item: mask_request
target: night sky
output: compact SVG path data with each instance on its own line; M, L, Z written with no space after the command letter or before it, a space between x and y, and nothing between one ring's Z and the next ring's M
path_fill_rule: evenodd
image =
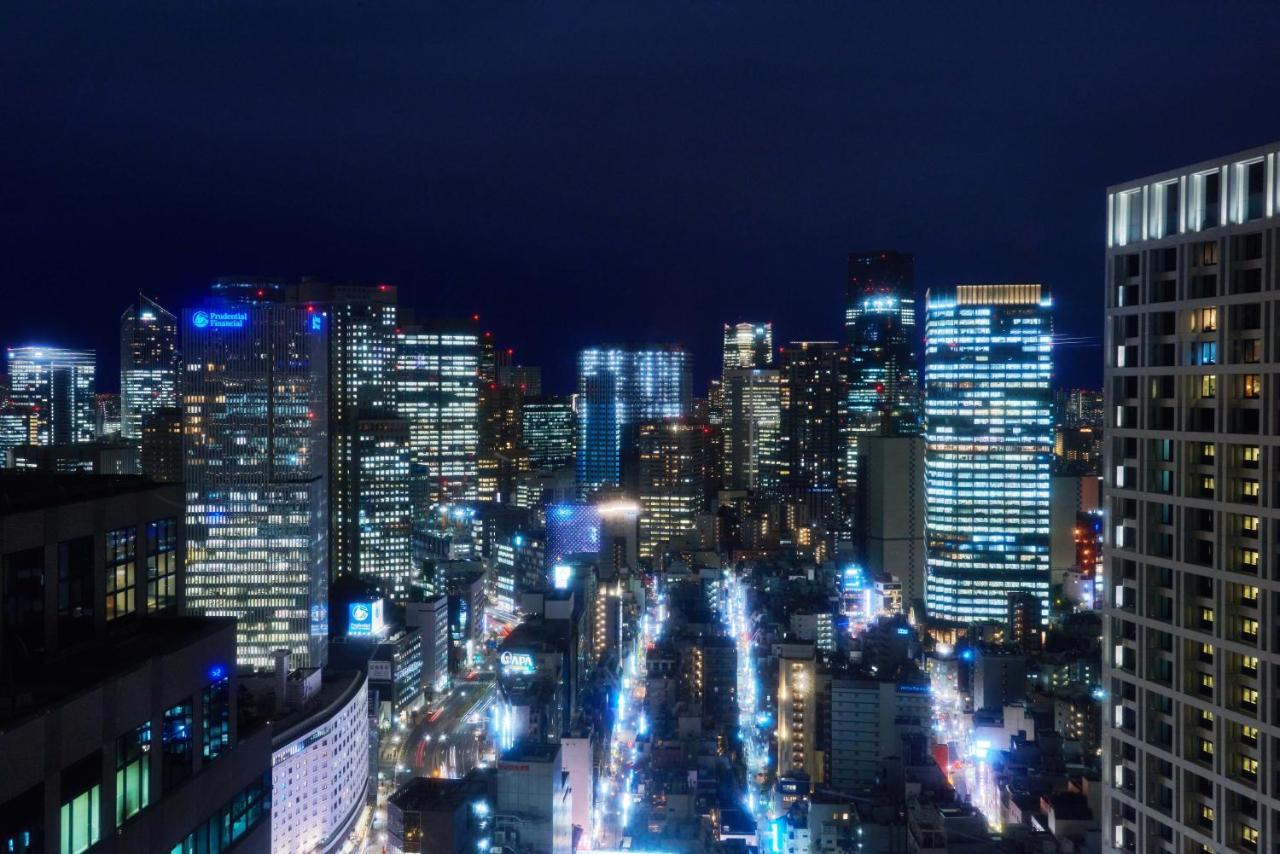
M886 247L915 252L918 286L985 281L1043 281L1057 296L1057 331L1093 341L1058 351L1058 372L1065 383L1100 383L1104 186L1280 138L1280 5L1273 3L697 3L631 2L448 3L25 2L7 7L0 39L0 344L56 343L100 350L100 389L117 388L117 318L139 288L177 311L219 274L317 275L399 285L403 302L428 314L478 313L519 362L543 365L551 390L569 390L575 350L601 342L681 342L694 351L699 391L718 363L720 324L739 319L775 321L775 342L840 336L847 251Z

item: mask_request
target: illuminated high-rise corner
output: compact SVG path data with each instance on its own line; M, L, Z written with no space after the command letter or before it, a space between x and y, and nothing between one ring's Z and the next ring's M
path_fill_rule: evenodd
M639 558L653 558L671 547L703 547L699 537L699 517L704 513L708 489L709 463L707 450L709 429L705 423L687 419L665 419L643 422L638 428L638 446L639 464L638 495L640 506L639 531Z
M7 369L10 385L9 401L32 414L32 445L64 445L94 441L97 423L95 393L96 356L94 352L41 346L10 347L7 352Z
M122 438L136 442L141 440L144 422L156 410L177 407L180 358L177 345L177 318L149 297L139 293L137 300L123 312L120 321L120 433Z
M840 415L846 393L845 348L832 341L794 341L782 349L779 358L781 381L781 424L779 482L787 501L787 527L795 540L817 551L821 542L833 549L836 534L843 526L842 501L840 492L843 448Z
M521 408L521 431L523 444L528 449L530 466L534 469L559 469L572 465L574 460L574 415L572 405L567 397L549 397L535 400L526 400Z
M781 407L782 403L782 373L777 369L743 368L735 367L724 371L721 389L723 396L722 425L722 476L726 488L773 494L778 490L782 465Z
M433 504L476 500L478 496L479 396L481 357L481 338L472 326L464 324L434 324L429 326L404 324L397 333L396 382L396 403L400 417L409 421L413 461L424 467L429 486L427 499Z
M925 358L925 476L927 555L926 601L930 619L940 624L965 625L975 621L1006 620L1009 593L1031 592L1043 601L1042 615L1049 615L1050 555L1049 532L1053 426L1051 300L1039 284L958 285L927 295Z
M752 323L747 321L731 325L724 323L723 334L723 370L759 368L769 367L773 363L772 328L771 322Z
M691 367L688 353L678 348L616 349L593 349L581 351L578 364L577 477L579 488L585 495L607 487L620 487L635 479L636 429L643 420L687 417L691 410Z
M1114 185L1106 192L1103 556L1103 755L1103 844L1125 851L1258 851L1274 849L1277 833L1276 739L1280 710L1274 699L1280 652L1275 626L1277 564L1277 392L1280 285L1276 277L1280 142Z
M847 340L851 348L848 409L849 429L854 433L875 433L893 435L913 435L920 432L920 401L913 257L910 253L887 251L850 253L846 316L845 320Z
M327 638L328 542L328 316L317 308L283 300L283 289L255 282L214 289L224 297L183 312L184 346L183 399L188 565L187 607L195 614L237 617L238 660L242 667L270 668L275 650L286 649L306 668L324 664Z

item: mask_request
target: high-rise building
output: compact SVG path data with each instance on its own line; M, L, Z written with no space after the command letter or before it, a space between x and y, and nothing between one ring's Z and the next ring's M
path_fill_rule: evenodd
M818 736L818 705L823 692L819 682L813 643L781 643L778 659L777 703L778 707L777 742L777 774L781 776L804 772L814 784L822 781L824 763Z
M399 600L407 593L410 574L409 423L397 417L395 369L397 308L397 290L389 284L362 285L303 280L296 288L297 300L324 312L329 319L329 425L330 564L333 575L359 574L380 581L388 594Z
M496 369L496 380L499 385L519 388L526 398L537 398L542 396L542 375L540 366L501 364Z
M412 459L424 467L428 486L428 498L433 504L476 500L478 496L479 402L481 343L479 335L469 325L436 325L432 326L402 326L397 334L396 395L400 416L409 421Z
M152 299L139 293L136 301L128 306L120 318L120 434L125 440L140 441L146 417L157 409L177 407L179 394L179 355L176 317Z
M1104 617L1103 843L1125 851L1177 850L1260 851L1276 842L1275 737L1279 733L1274 678L1280 665L1273 585L1276 574L1277 369L1278 291L1275 236L1280 188L1275 174L1280 142L1115 185L1107 190L1105 386Z
M183 475L182 410L176 406L156 409L144 418L141 437L140 460L142 474L157 482L181 482Z
M183 494L176 484L153 484L141 478L5 472L1 475L0 612L4 614L4 643L0 645L3 772L0 777L0 851L267 851L271 833L271 739L267 728L242 726L235 709L238 692L234 620L181 616L184 585Z
M816 525L822 527L830 540L841 525L841 500L839 491L843 448L840 415L846 392L844 364L845 350L836 342L793 342L783 349L780 356L782 387L782 487L789 503L789 527L794 531L803 526Z
M121 437L122 419L122 400L121 395L113 393L96 393L95 398L95 439L99 441L119 441Z
M742 368L765 368L773 363L772 326L771 322L755 323L744 322L731 325L725 323L723 331L723 371Z
M10 401L34 414L34 445L62 445L94 441L96 432L95 374L96 358L92 351L34 346L8 348L8 373L10 385Z
M931 620L954 624L1006 619L1009 593L1030 591L1043 600L1042 614L1049 615L1049 529L1052 456L1052 346L1049 295L1039 284L1001 284L997 285L962 285L927 295L926 346L926 421L927 607Z
M721 433L721 474L725 488L773 493L778 489L782 462L781 429L782 407L782 373L776 369L748 368L725 369L722 382L723 402Z
M520 384L505 385L495 380L484 385L480 390L479 403L478 501L509 503L514 494L516 477L530 468L529 455L522 438L524 393Z
M1055 422L1058 427L1067 428L1089 428L1101 432L1104 419L1103 390L1075 388L1058 390L1055 395Z
M901 594L908 607L923 599L925 592L926 538L926 502L924 489L925 443L922 436L897 436L867 435L862 437L861 453L864 463L860 491L862 508L859 521L864 545L862 556L867 574L873 578L896 577L901 584Z
M572 465L574 460L574 416L572 404L567 397L548 397L538 400L526 400L521 409L522 431L522 441L529 454L529 464L534 469L557 469Z
M697 545L698 521L705 507L709 466L707 451L707 425L690 419L665 419L640 423L638 437L639 469L638 495L640 506L639 557L650 558L659 555L671 544Z
M639 423L649 420L686 417L691 409L691 371L688 353L678 348L649 348L637 350L613 349L588 349L580 353L578 367L577 477L580 490L587 494L603 488L624 486L635 477L636 431Z
M854 433L879 433L893 435L912 435L920 432L921 420L913 266L911 253L888 251L849 254L846 331L851 349L848 408L849 429Z
M183 313L185 363L183 397L189 581L187 603L193 613L236 617L239 664L260 669L272 666L274 650L287 649L304 668L324 663L327 637L328 532L328 317L315 307L281 300L283 290L268 283L228 281L216 283L214 300Z

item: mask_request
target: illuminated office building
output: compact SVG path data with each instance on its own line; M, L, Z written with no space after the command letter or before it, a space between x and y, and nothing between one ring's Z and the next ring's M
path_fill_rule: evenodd
M1050 560L1049 516L1052 457L1052 349L1049 295L1039 284L1004 284L996 285L964 285L927 295L925 368L926 432L925 480L927 543L926 601L931 620L955 624L1006 619L1009 594L1030 591L1043 601L1042 614L1049 614Z
M121 395L112 393L97 393L95 397L95 436L97 441L117 441L121 438L122 416L121 404L122 400Z
M478 496L479 404L479 381L481 354L481 337L467 325L451 326L402 326L397 334L396 383L397 406L401 417L409 421L412 459L424 467L428 486L428 500L435 504L476 500Z
M793 531L802 526L819 525L830 535L834 533L840 522L840 479L843 448L840 417L846 391L844 366L845 350L834 342L793 342L782 350L780 357L782 389L782 459L780 481L789 503L789 526Z
M0 405L0 468L10 467L9 455L12 450L19 447L34 444L36 427L38 422L33 408L6 402Z
M334 575L359 574L382 582L388 595L400 600L407 591L410 572L409 424L397 417L395 376L397 292L391 284L363 285L305 280L295 288L297 300L324 312L329 320L329 391L331 566Z
M148 415L161 408L172 408L178 406L180 358L177 343L177 321L174 315L140 292L136 301L125 310L120 319L120 433L124 439L136 442L141 440L143 427Z
M686 417L691 411L690 355L678 348L654 348L635 350L593 348L580 352L578 367L577 479L581 492L590 493L606 487L619 487L634 479L636 429L641 421Z
M323 665L327 640L328 524L327 316L316 308L282 300L282 289L268 283L225 281L215 285L213 301L183 312L185 370L183 392L188 553L188 609L197 614L237 617L238 658L242 667L269 668L274 650L287 649L304 668Z
M479 450L477 462L477 499L486 502L510 503L515 491L516 477L530 468L529 455L522 438L524 393L521 387L493 381L486 384L481 388L479 399Z
M704 512L709 466L707 454L707 428L704 423L686 419L666 419L644 422L639 427L638 443L639 465L639 557L650 558L659 555L671 545L701 545L697 541L699 516Z
M760 323L743 322L731 325L725 324L723 330L723 371L742 368L765 368L773 363L772 324L768 322Z
M782 373L775 369L747 368L725 369L722 382L723 403L721 431L721 474L725 488L770 493L778 489L781 466Z
M846 316L847 339L851 348L848 406L850 429L855 433L874 433L892 435L912 435L920 433L921 421L913 269L913 257L909 253L879 251L850 254Z
M572 405L568 398L549 397L539 400L526 400L521 410L523 444L528 449L530 466L534 469L557 469L572 465L574 460L574 415Z
M89 351L33 346L8 348L8 373L10 385L10 402L34 413L34 445L63 445L95 441L96 436L95 353Z
M1103 783L1103 844L1130 851L1265 851L1280 838L1280 792L1277 787L1280 709L1275 701L1280 659L1276 623L1278 464L1277 386L1280 285L1276 279L1280 141L1114 186L1107 190L1104 493Z

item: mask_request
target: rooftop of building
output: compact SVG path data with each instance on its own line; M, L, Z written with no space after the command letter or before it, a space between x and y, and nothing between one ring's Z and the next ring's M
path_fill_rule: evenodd
M299 707L286 706L281 712L268 716L272 727L274 749L283 746L303 735L341 711L366 682L367 677L365 668L343 667L325 667L322 671L319 691ZM264 701L275 701L274 675L268 674L264 676L246 677L241 682L247 684L251 678L257 684L257 692ZM291 671L290 676L291 681L301 678L315 671Z
M403 811L432 812L450 812L487 794L487 783L480 774L471 774L462 778L439 778L413 777L390 796L390 801Z
M502 762L535 762L548 763L556 760L560 752L560 746L556 743L529 741L521 741L500 756Z
M107 681L135 670L149 660L167 655L206 638L225 632L234 650L235 619L231 618L165 617L156 616L133 620L112 634L93 643L75 647L74 652L57 658L46 666L37 666L30 676L7 679L0 685L0 730L8 729L31 715L58 704L65 703ZM235 663L228 661L225 666L232 667Z
M157 490L170 490L180 497L182 488L179 484L159 483L142 476L77 473L62 474L58 473L23 471L0 471L0 515L5 515L44 509L55 506L106 499L124 494Z

